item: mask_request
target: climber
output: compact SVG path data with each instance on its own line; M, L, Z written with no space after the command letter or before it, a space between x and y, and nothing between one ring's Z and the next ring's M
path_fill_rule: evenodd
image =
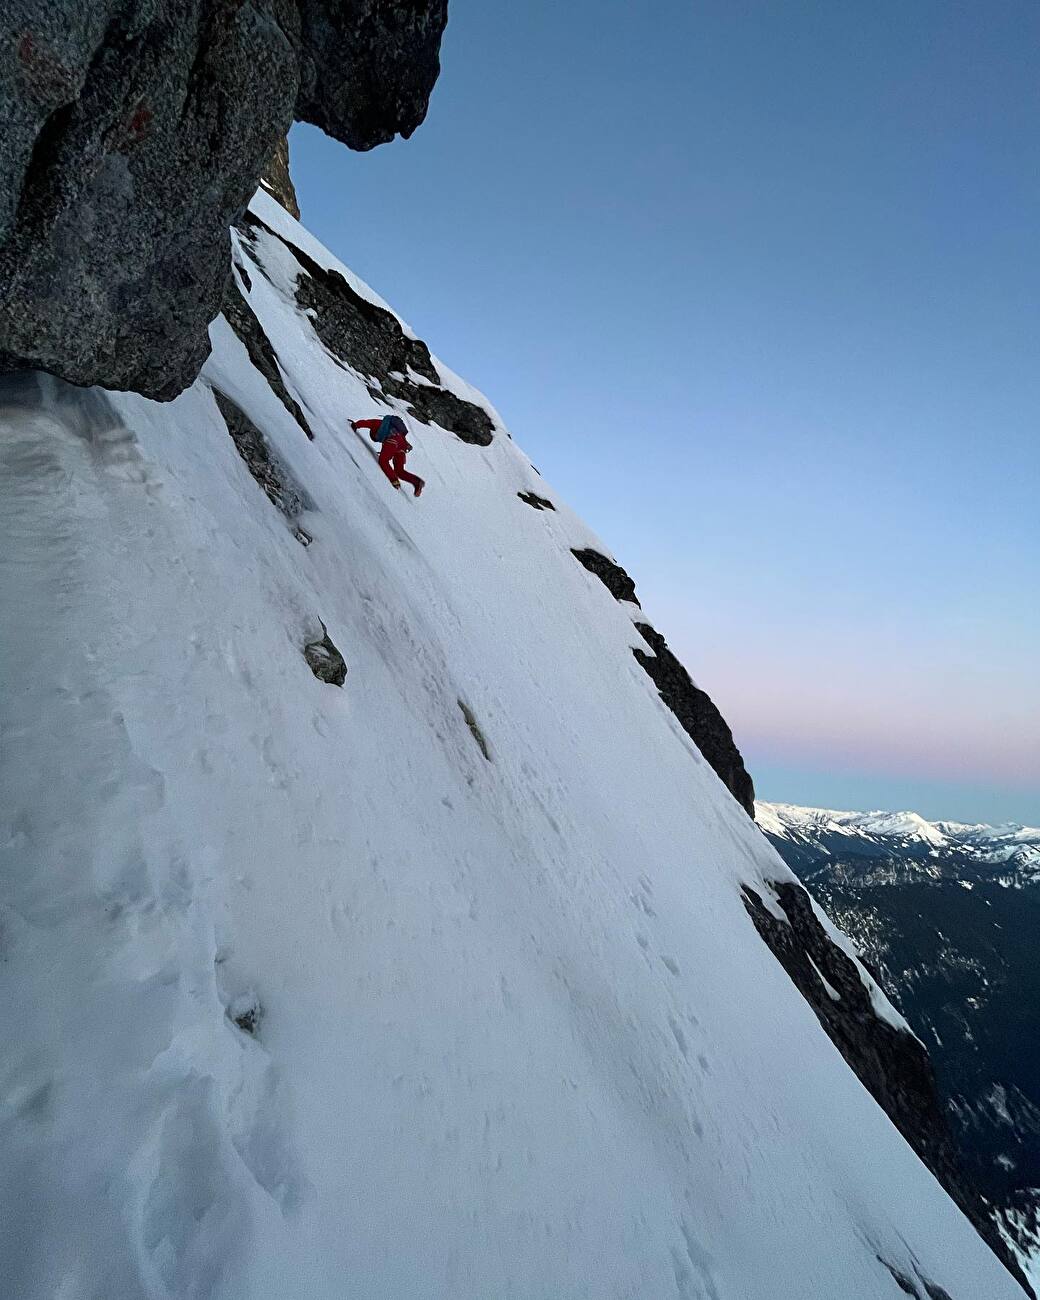
M424 480L411 474L404 468L407 452L413 449L407 438L407 426L399 415L388 415L378 419L350 420L352 430L368 429L372 440L381 444L378 463L394 488L399 489L401 479L413 486L414 496L419 497L425 485Z

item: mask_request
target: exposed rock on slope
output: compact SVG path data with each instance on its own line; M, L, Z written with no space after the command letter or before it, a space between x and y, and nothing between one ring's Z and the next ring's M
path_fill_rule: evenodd
M650 655L638 648L633 649L634 656L657 686L662 700L675 715L684 729L726 786L749 815L754 816L754 786L728 725L709 696L694 684L687 671L670 650L664 637L645 621L637 621L635 626L654 653ZM634 581L620 565L594 549L586 548L571 549L575 558L604 584L616 600L639 606Z
M195 378L208 352L207 325L217 315L228 273L228 226L241 212L294 117L314 123L358 150L410 133L422 120L439 67L439 42L446 18L446 0L358 0L348 5L309 0L88 0L81 4L12 0L0 15L0 88L5 110L0 145L0 369L44 369L78 384L130 389L161 399L172 398Z
M293 481L288 471L274 460L265 438L249 418L233 401L215 388L214 396L235 446L253 477L274 505L291 520L307 506L305 494Z
M303 651L305 658L315 677L328 684L342 686L346 678L347 668L344 658L338 648L328 635L327 627L322 623L322 637L306 644Z
M265 170L262 183L290 214L299 220L300 214L299 203L290 172L289 164L288 141L283 138L279 143Z
M313 437L299 404L288 392L274 351L238 285L233 275L228 281L221 307L221 313L246 347L252 363L263 375L269 386L309 439ZM245 284L249 274L245 267L239 267L239 273Z
M776 881L771 888L787 920L779 920L765 906L755 890L744 887L745 905L757 929L809 1004L838 1049L905 1138L948 1191L986 1241L1023 1285L1027 1285L981 1194L966 1181L956 1147L941 1104L932 1062L920 1039L878 1014L877 1006L853 961L835 942L822 923L806 890L798 883Z
M555 507L551 501L547 498L543 497L532 491L522 492L517 492L517 496L528 505L537 510L549 510L554 511Z
M670 650L664 637L647 623L637 622L636 627L655 653L651 656L635 647L633 654L658 687L662 699L672 711L727 787L749 815L754 816L754 787L730 728L709 696L693 683L686 669Z
M634 581L621 566L592 548L572 548L572 554L587 570L596 575L617 601L627 601L639 607L639 602L636 596Z
M247 214L238 228L247 242L253 242L259 230L281 243L299 268L295 292L300 307L310 316L314 329L333 357L369 378L369 395L386 406L388 397L407 403L407 413L428 425L431 421L452 432L464 442L485 446L492 441L494 425L484 408L460 397L444 386L426 344L405 331L396 316L357 292L338 271L323 267L296 245L288 244L252 214Z

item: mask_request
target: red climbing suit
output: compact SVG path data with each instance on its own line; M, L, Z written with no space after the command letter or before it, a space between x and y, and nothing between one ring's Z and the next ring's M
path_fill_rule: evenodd
M405 470L406 453L412 448L403 434L393 434L382 443L378 459L379 466L393 485L397 487L400 479L408 483L415 489L417 495L424 481ZM374 433L381 423L381 419L367 419L352 422L355 429L367 429Z
M402 435L393 435L382 444L378 460L379 465L393 484L400 480L408 483L418 492L424 481L405 470L406 452L412 448Z

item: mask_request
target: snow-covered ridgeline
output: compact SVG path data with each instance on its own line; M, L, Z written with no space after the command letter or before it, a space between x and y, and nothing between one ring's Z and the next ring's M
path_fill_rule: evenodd
M347 417L379 413L368 382L330 356L294 299L299 267L274 236L238 250L248 263L246 293L315 439L309 440L220 318L203 378L171 404L71 389L41 376L0 381L0 489L3 675L0 930L3 938L0 1271L12 1295L324 1300L358 1297L706 1297L710 1300L890 1300L901 1291L1012 1300L1017 1287L857 1081L755 931L740 897L747 884L773 909L770 881L794 879L688 739L630 652L640 641L629 612L572 558L571 548L603 546L554 495L555 511L530 509L517 492L550 493L484 400L436 363L447 387L488 409L499 431L486 448L413 423L414 465L429 485L420 503L392 491ZM309 506L290 522L258 488L226 431L214 387L246 413ZM300 652L326 628L349 666L343 690L317 682ZM255 209L276 235L350 276L265 194Z
M946 837L940 824L930 823L913 812L850 812L799 807L795 805L757 801L756 806L756 821L765 832L783 836L799 831L838 831L850 835L896 836L916 839L935 844L946 843Z
M995 826L944 821L930 822L914 812L854 812L809 808L788 804L757 801L755 807L756 822L765 833L784 839L800 838L821 842L832 837L896 843L900 845L919 844L942 850L952 850L998 866L1011 861L1021 867L1040 866L1040 829L1011 823Z

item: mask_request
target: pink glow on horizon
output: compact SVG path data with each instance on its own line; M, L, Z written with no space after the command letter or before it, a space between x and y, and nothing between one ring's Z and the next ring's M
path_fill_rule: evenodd
M1040 710L1015 697L1015 682L994 681L992 690L982 697L934 674L910 682L898 679L911 671L864 674L852 663L812 681L805 670L813 665L786 665L774 659L742 664L728 657L724 663L705 663L693 677L714 698L733 730L738 745L815 767L932 780L983 781L1019 790L1040 790ZM971 713L961 704L975 706Z
M794 760L838 766L843 770L858 770L931 779L984 780L1023 790L1040 787L1040 754L1035 733L1027 736L975 729L951 732L948 719L904 716L895 721L865 716L812 716L797 710L774 710L771 716L757 713L744 700L728 709L727 717L739 743L754 745Z

